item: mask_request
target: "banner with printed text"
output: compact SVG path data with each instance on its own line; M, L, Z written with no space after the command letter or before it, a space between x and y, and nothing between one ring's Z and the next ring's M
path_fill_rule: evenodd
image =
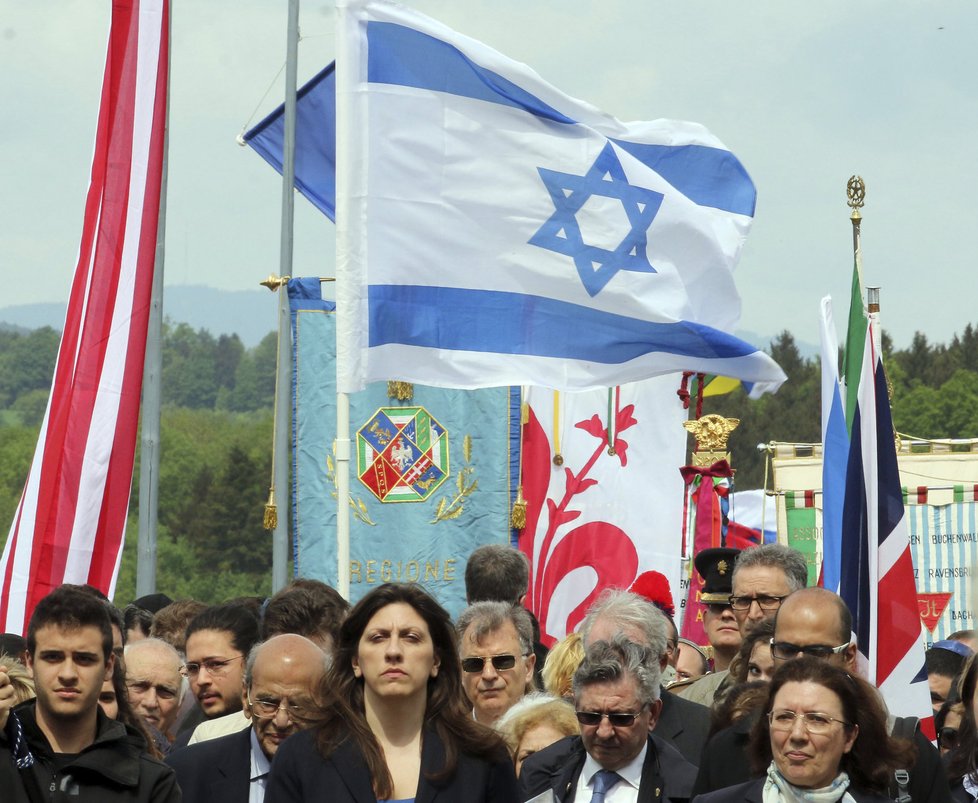
M350 591L352 603L384 581L420 582L455 616L465 607L464 570L468 554L483 543L510 543L510 389L502 388L459 392L414 385L411 399L399 401L388 398L386 383L373 383L364 391L350 395L351 469ZM337 585L336 530L336 463L332 448L336 436L335 321L332 303L322 301L318 279L289 281L293 326L294 473L293 504L295 574Z

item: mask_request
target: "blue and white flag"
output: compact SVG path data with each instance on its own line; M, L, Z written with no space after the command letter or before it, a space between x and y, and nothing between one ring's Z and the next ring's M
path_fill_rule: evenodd
M386 383L375 383L350 398L351 454L350 597L353 602L381 583L389 581L420 582L455 616L465 607L464 567L471 551L484 543L510 543L510 506L520 469L510 439L520 420L518 389L498 388L467 392L415 386L412 400L395 401L388 397ZM294 565L297 576L317 578L335 587L338 581L336 534L337 463L332 449L336 437L335 340L334 304L323 300L318 279L290 279L288 286L293 325L293 501Z
M382 0L339 0L336 82L336 191L339 390L353 392L376 380L394 378L460 388L529 384L569 389L597 388L682 370L722 374L776 389L786 376L768 356L729 334L739 320L740 302L731 276L755 211L755 187L739 161L700 124L664 120L626 124L556 90L527 67L412 10Z
M823 554L821 585L838 594L840 578L842 547L842 519L846 488L846 476L850 445L839 379L838 360L839 350L830 295L821 300L820 334L821 352L821 419L822 441L822 520Z

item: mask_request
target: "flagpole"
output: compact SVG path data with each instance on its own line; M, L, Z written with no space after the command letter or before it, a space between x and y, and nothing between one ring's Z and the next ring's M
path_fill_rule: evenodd
M291 381L291 321L287 282L292 273L293 251L296 99L299 0L289 0L284 121L283 164L283 182L281 232L278 332L278 373L276 381L275 456L274 482L283 500L283 515L277 516L273 534L272 592L276 592L287 584L289 551L288 512L291 508L291 494L285 491L289 488L291 419L290 412Z
M140 436L140 466L136 580L136 598L156 592L156 578L160 455L163 294L168 157L169 109L169 79L167 88L159 211L153 279L147 325L147 337L143 371ZM168 43L172 29L172 2L167 19ZM167 77L170 73L170 51L167 47Z

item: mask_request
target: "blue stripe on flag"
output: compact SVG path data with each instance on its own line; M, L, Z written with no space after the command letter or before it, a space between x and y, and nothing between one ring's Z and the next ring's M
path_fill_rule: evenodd
M865 654L871 647L870 584L868 531L868 514L866 502L866 480L860 445L862 441L862 425L860 409L857 405L853 418L851 436L842 524L842 554L846 556L841 565L839 594L843 597L853 617L853 625L860 651Z
M295 143L295 188L330 219L335 221L336 131L335 104L335 64L331 63L297 91ZM244 141L278 172L282 173L284 133L284 103L244 135Z
M632 318L550 298L508 292L410 285L369 285L369 330L371 347L394 344L465 351L516 354L584 360L605 364L620 364L653 352L664 352L687 357L731 359L757 353L755 347L725 332L689 321L662 323ZM504 322L519 322L519 326L506 326Z
M879 521L878 544L882 545L900 522L905 512L902 494L898 463L895 448L882 448L884 444L892 444L894 436L885 374L878 362L874 373L876 408L876 440L878 455L878 493ZM859 441L854 437L852 442L857 450Z
M572 125L577 123L508 79L476 64L454 46L422 32L392 23L371 21L367 25L368 55L368 78L370 82L405 86L451 94L519 109L551 121ZM694 203L752 217L755 208L756 188L738 159L726 149L695 145L673 146L632 142L614 139L614 143L664 178Z
M756 189L748 173L740 162L729 150L698 145L672 146L611 139L614 143L664 178L693 202L703 206L716 208L733 213L753 216L756 203Z
M514 83L492 71L481 67L473 62L459 50L446 42L414 29L392 23L370 21L367 25L368 57L368 80L373 83L383 83L425 89L513 107L556 122L574 124L575 122Z

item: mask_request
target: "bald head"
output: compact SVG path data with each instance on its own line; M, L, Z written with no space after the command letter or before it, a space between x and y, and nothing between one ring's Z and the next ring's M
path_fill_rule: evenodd
M125 650L125 665L128 696L133 709L148 723L166 735L171 735L187 685L180 671L183 662L175 649L168 643L156 638L148 638L129 644Z
M248 658L244 683L244 711L249 717L262 750L269 758L273 757L282 741L293 733L309 724L308 718L316 708L316 692L326 668L327 657L320 647L307 638L294 634L282 634L271 638L253 648Z
M855 669L856 644L852 643L852 618L848 608L841 596L822 588L814 587L796 591L785 599L776 615L774 640L777 645L791 645L798 648L819 646L834 649L847 644L846 649L830 655L826 660Z

